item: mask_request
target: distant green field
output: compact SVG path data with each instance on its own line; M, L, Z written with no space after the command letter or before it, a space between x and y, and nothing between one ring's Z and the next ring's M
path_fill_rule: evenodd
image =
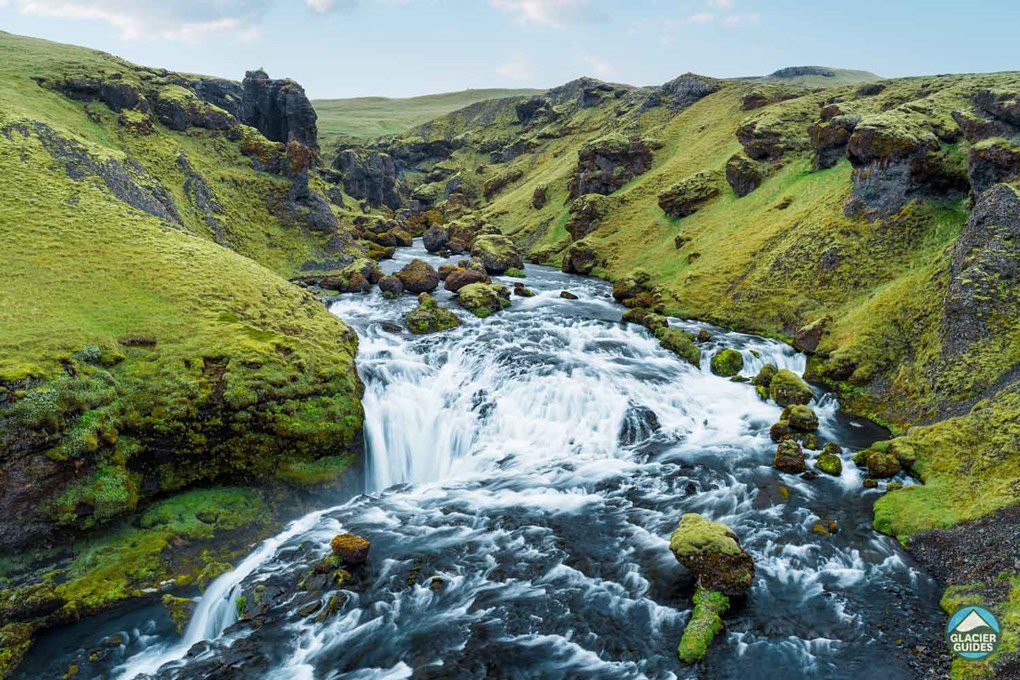
M344 99L316 100L312 102L317 112L320 143L324 149L345 137L363 140L399 133L450 112L477 102L492 99L539 94L542 90L522 89L494 89L472 89L456 92L405 98L367 97Z

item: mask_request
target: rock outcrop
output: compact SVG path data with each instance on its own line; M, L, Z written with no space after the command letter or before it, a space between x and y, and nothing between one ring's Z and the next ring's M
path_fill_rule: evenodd
M587 143L578 151L578 165L568 185L569 198L573 199L584 194L611 194L635 177L644 173L651 167L653 152L650 144L643 140L631 140L619 134L613 133Z
M841 159L845 157L847 144L854 130L861 120L861 116L840 114L838 106L831 106L823 109L822 120L809 126L808 131L814 153L813 158L813 169L822 170L835 166Z
M738 198L746 196L758 188L764 179L764 175L756 162L743 154L739 153L733 155L727 162L725 170L725 176L728 183Z
M269 140L284 143L294 141L314 150L318 151L317 128L317 116L301 85L289 79L272 79L262 70L248 71L242 83L242 97L239 108L239 118L241 122L256 128Z
M684 179L670 187L658 197L658 205L669 217L678 218L689 216L695 212L707 202L720 194L718 174L712 172L701 172Z
M599 194L583 194L572 201L569 208L569 217L565 226L566 230L574 241L579 241L597 229L600 221L607 214L609 207L609 199Z
M678 561L691 571L699 588L715 591L730 597L744 597L753 583L755 568L751 555L742 549L735 533L726 525L709 520L695 513L683 514L676 530L670 536L670 549Z
M334 160L333 167L339 174L346 193L356 199L366 201L370 205L376 207L384 206L394 210L400 207L396 166L391 156L385 153L357 148L350 148L340 151Z
M658 88L649 96L644 105L647 108L664 105L674 111L679 112L720 89L720 85L717 80L691 73L686 73L664 84Z

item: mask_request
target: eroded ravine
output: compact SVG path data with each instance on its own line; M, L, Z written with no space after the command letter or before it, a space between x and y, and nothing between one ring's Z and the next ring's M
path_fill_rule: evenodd
M659 346L641 327L619 323L621 309L602 282L529 266L527 285L539 294L483 321L464 314L460 329L419 338L402 331L401 319L416 303L410 295L390 302L379 294L342 296L331 308L360 334L359 367L365 384L367 493L338 507L306 515L207 589L182 640L165 634L159 622L140 615L125 623L125 645L110 656L114 677L205 678L230 666L228 677L278 678L443 677L694 677L697 671L676 661L675 649L690 610L690 582L668 549L668 537L683 512L697 512L730 525L758 563L757 580L746 603L727 616L727 628L697 672L702 677L793 678L915 677L912 655L904 650L931 633L941 619L935 588L893 541L870 530L870 506L876 491L865 491L850 456L873 439L869 426L840 417L833 399L819 393L820 436L845 445L843 477L805 479L774 471L768 430L781 409L756 397L754 388L693 368ZM346 600L335 614L317 621L282 595L256 628L236 620L236 601L262 586L280 594L293 590L339 531L350 531L372 541L371 562L343 589ZM734 347L744 354L746 376L768 362L802 372L805 359L779 342L713 329L705 360L716 347ZM403 250L383 268L392 271L414 256L435 259L417 248ZM842 528L830 537L811 532L812 523L833 518ZM580 296L576 302L559 298L563 288Z

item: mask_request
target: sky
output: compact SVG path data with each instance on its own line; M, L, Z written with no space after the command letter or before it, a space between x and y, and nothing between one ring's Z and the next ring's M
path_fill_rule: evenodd
M887 77L925 74L1020 70L1015 31L1020 24L1020 1L998 0L964 3L954 0L864 0L820 3L801 0L23 0L0 0L0 28L6 31L97 48L140 64L241 80L245 71L262 66L273 77L292 77L315 99L377 95L399 97L486 87L552 87L583 75L634 85L657 85L688 71L719 77L762 75L790 65L821 65L868 70Z

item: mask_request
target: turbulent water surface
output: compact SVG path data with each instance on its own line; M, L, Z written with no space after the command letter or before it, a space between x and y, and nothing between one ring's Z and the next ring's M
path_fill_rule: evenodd
M847 446L843 477L806 479L774 471L768 430L781 409L758 399L752 386L711 375L706 360L718 347L738 348L745 357L744 375L753 376L766 361L803 372L804 358L781 343L714 329L699 370L662 349L643 328L624 325L606 284L529 266L527 285L539 294L483 321L459 312L465 323L455 331L415 338L402 329L401 318L416 303L411 296L388 302L378 294L342 297L331 308L361 335L359 366L366 385L366 493L339 506L305 516L265 543L203 594L184 637L174 635L158 606L105 622L102 634L120 630L126 642L78 677L239 678L571 677L612 678L908 678L916 675L909 646L941 621L934 586L892 540L870 530L870 505L878 491L865 491L851 454L879 434L838 414L834 400L818 392L822 438ZM697 512L730 525L757 561L757 578L747 602L729 613L725 630L698 668L679 664L674 651L690 613L691 579L668 550L668 537L683 512ZM320 622L283 598L258 630L237 619L235 599L260 583L296 583L328 549L329 538L343 530L371 540L371 562L343 589L344 605ZM80 632L45 641L24 672L44 677L49 665L66 667L71 648L88 645ZM837 520L841 530L828 537L810 531L815 521ZM390 272L414 256L432 258L417 246L384 265ZM578 301L559 299L564 288L580 296ZM696 330L700 325L671 320L674 325Z

